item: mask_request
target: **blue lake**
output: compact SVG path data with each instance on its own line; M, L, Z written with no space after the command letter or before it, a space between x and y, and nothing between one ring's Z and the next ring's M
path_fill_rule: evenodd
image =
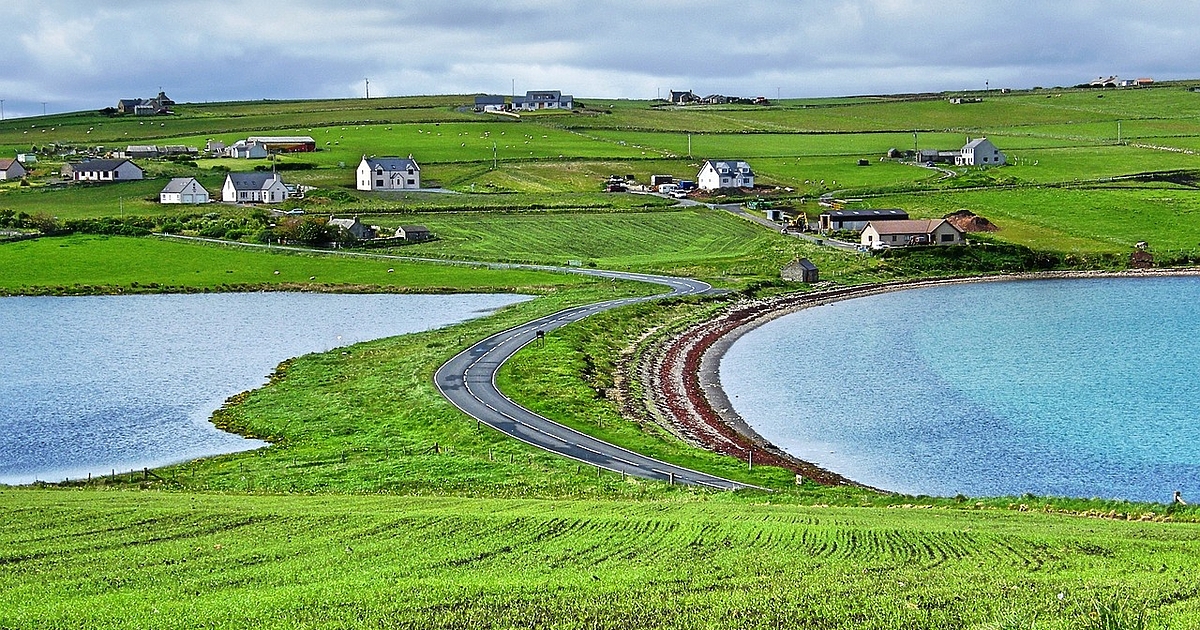
M288 358L367 340L432 329L484 315L529 297L512 295L348 295L277 293L89 297L19 297L0 300L0 483L13 484L60 480L163 465L193 458L260 448L265 443L222 432L209 423L210 414L233 394L263 385L273 368Z
M720 377L735 409L764 437L794 455L864 484L909 494L984 496L1034 494L1169 502L1176 489L1187 499L1200 500L1200 277L1153 277L993 282L917 289L849 300L788 315L752 331L734 343L720 364Z

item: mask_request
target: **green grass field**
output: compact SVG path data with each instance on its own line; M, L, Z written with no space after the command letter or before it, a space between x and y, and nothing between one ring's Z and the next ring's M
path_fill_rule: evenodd
M45 489L0 489L0 629L93 627L488 628L1173 628L1200 626L1196 509L1078 499L901 497L848 487L794 486L791 473L701 451L623 414L615 392L624 357L647 332L693 321L742 296L657 303L601 314L551 334L544 347L524 349L497 378L514 400L584 431L678 463L771 488L774 492L711 493L597 472L483 429L439 396L430 381L437 366L472 341L566 306L662 289L564 274L272 251L144 238L76 235L0 244L0 293L47 294L228 290L517 291L541 296L477 321L289 360L261 389L235 395L213 417L219 427L271 440L270 448ZM136 119L85 113L0 122L1 154L48 144L193 144L252 135L299 134L316 137L320 151L280 159L313 167L284 173L286 180L319 187L294 205L313 215L357 216L384 227L421 222L439 239L379 253L452 259L589 265L694 276L753 295L795 290L778 280L778 268L799 255L816 261L824 279L843 284L981 269L1008 254L980 247L977 267L842 253L789 238L718 210L675 208L660 198L598 192L611 174L693 176L702 158L747 158L781 203L816 214L812 196L826 192L863 197L859 207L899 207L926 218L968 208L1002 227L990 237L1088 265L1120 263L1136 241L1147 240L1157 255L1200 251L1196 174L1200 135L1200 97L1180 83L1135 90L1083 91L1052 89L984 95L984 103L953 105L940 97L788 100L771 106L657 107L637 101L587 101L582 112L507 121L469 112L470 96L181 105L173 118ZM168 176L199 174L212 191L224 177L213 166L249 170L256 162L200 160L197 167L149 161L147 182L58 188L42 185L62 161L46 158L28 187L0 183L0 212L70 219L214 214L235 219L252 211L222 206L165 209L153 201ZM956 148L969 136L988 135L1015 159L1012 166L943 178L929 169L877 160L889 147L912 148L914 130L921 148ZM422 163L424 180L462 193L365 194L348 189L362 154L412 154Z
M533 628L873 628L880 629L1015 628L1078 629L1192 627L1200 621L1195 575L1199 553L1194 525L1115 521L980 510L845 508L764 504L732 498L684 493L652 502L348 496L293 496L8 490L0 494L6 517L0 524L0 627L11 628Z

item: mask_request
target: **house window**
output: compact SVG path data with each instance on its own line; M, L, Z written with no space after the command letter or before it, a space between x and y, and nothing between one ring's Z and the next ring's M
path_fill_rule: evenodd
M941 234L941 242L951 242L955 241L955 234Z
M378 180L376 180L376 186L379 187L383 187L384 185L384 180L380 179Z
M408 179L407 182L408 185L415 185L415 180L413 179Z

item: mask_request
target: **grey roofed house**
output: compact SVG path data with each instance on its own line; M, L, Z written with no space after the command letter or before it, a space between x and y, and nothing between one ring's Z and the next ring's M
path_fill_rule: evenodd
M263 171L259 172L254 172L228 173L227 178L236 190L262 190L270 188L277 178L278 173Z
M420 170L414 158L384 157L369 157L364 159L371 169L381 168L385 171L406 171L411 168L416 170Z
M501 95L483 95L475 97L475 105L476 109L481 109L489 106L493 108L502 107L506 105L506 98Z
M181 178L172 178L162 190L161 193L181 193L188 185L196 180L192 177L185 177Z

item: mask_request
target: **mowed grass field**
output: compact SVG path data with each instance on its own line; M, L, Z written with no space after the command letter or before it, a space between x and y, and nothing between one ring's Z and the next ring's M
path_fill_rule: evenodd
M201 244L170 239L97 236L75 236L63 238L40 239L0 245L0 292L21 293L166 289L183 290L215 290L275 288L281 290L336 290L340 288L363 290L443 292L515 291L540 292L556 287L576 286L590 281L582 276L510 269L489 269L484 266L439 265L357 257L301 254L243 247Z
M887 629L1022 628L1069 629L1194 627L1200 620L1195 579L1200 551L1195 525L1104 520L984 510L842 508L767 504L687 492L653 502L358 496L294 496L8 490L0 494L5 517L0 523L0 627L11 628L496 628L868 628Z

